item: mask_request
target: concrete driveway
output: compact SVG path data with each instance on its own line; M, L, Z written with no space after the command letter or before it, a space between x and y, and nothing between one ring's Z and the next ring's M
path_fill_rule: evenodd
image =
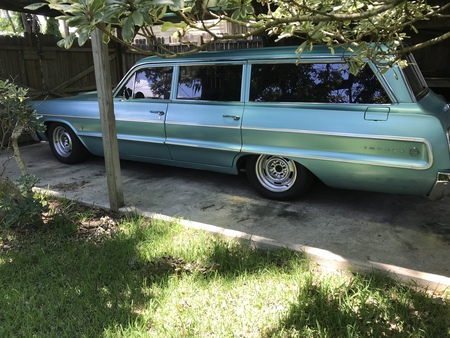
M184 224L235 237L251 238L256 245L287 246L293 249L305 251L312 259L322 265L346 269L368 269L375 268L389 271L404 279L412 279L431 288L443 289L450 284L450 198L440 201L430 201L423 197L384 194L332 189L318 183L307 196L300 200L292 202L280 202L267 200L258 196L248 185L245 175L237 176L125 161L121 163L126 209L134 208L150 217L175 218ZM30 172L41 179L40 187L49 190L58 195L103 207L109 207L103 158L92 157L82 164L66 165L59 163L52 155L47 143L41 143L21 148ZM20 175L15 161L9 161L4 175L14 179ZM5 162L2 156L0 163Z

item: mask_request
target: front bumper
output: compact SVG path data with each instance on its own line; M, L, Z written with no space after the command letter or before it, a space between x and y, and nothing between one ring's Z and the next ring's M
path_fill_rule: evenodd
M438 171L436 182L428 197L429 199L433 200L437 200L441 199L445 197L449 194L450 188L450 169L449 171L439 172Z

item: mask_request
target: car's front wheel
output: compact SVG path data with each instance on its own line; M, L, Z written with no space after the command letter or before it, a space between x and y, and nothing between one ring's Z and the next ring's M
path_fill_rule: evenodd
M61 162L67 164L72 164L80 162L85 159L88 153L84 146L72 130L67 125L60 123L53 123L49 126L48 137L50 147L54 156Z
M261 194L267 198L281 200L288 200L298 197L306 192L310 187L314 177L310 171L301 165L291 159L285 157L272 155L262 155L258 156L253 156L246 161L246 168L248 179L252 186Z

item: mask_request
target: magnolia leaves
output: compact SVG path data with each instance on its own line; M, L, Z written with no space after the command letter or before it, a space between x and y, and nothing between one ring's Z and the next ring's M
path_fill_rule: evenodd
M440 6L430 6L426 0L407 1L403 0L376 1L362 0L343 1L329 0L304 0L300 1L282 0L49 0L26 7L33 10L45 5L62 13L61 19L71 28L72 33L58 44L68 49L77 38L80 45L86 42L94 28L101 27L104 33L103 41L107 43L111 37L131 48L136 33L143 34L147 41L158 41L151 27L162 24L162 31L175 27L185 33L194 28L202 30L212 36L208 40L246 38L257 35L272 35L278 41L289 38L296 38L299 44L299 55L305 49L312 50L316 44L327 45L332 54L337 45L351 52L351 70L362 67L365 60L369 59L383 66L389 66L401 60L403 46L409 37L404 31L417 32L416 22L438 16L442 10L450 8L450 4ZM205 24L205 19L215 19L213 26L222 21L233 24L233 31L244 31L244 34L225 33L214 34L211 29L211 25ZM121 27L121 36L114 35L113 27ZM449 32L442 35L442 39L450 37Z
M48 0L48 2L42 3L37 3L27 6L26 9L32 10L36 10L43 6L47 6L62 13L57 19L65 21L68 27L73 28L71 33L57 44L61 47L70 48L75 40L78 39L78 44L83 45L89 38L93 30L101 23L104 31L103 41L106 43L110 40L113 26L121 27L121 35L123 40L128 43L131 43L140 27L153 25L164 17L169 9L174 10L180 10L184 5L184 0L84 0Z

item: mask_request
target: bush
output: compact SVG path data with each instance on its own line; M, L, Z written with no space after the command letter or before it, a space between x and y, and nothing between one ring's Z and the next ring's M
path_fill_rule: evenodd
M42 225L42 213L48 211L48 206L43 204L41 198L35 198L32 189L39 181L33 174L25 174L20 177L14 183L21 193L19 200L11 194L0 193L0 224L8 228L30 226L37 226Z
M27 102L27 89L17 86L7 80L0 82L0 151L6 151L12 148L14 153L14 157L23 175L16 182L12 182L0 174L0 225L4 225L10 227L16 225L25 225L34 224L37 222L42 223L42 213L44 210L42 203L39 199L35 199L32 189L39 180L33 175L28 174L27 169L20 152L18 144L18 140L22 133L26 131L36 132L43 129L43 125L34 111Z

